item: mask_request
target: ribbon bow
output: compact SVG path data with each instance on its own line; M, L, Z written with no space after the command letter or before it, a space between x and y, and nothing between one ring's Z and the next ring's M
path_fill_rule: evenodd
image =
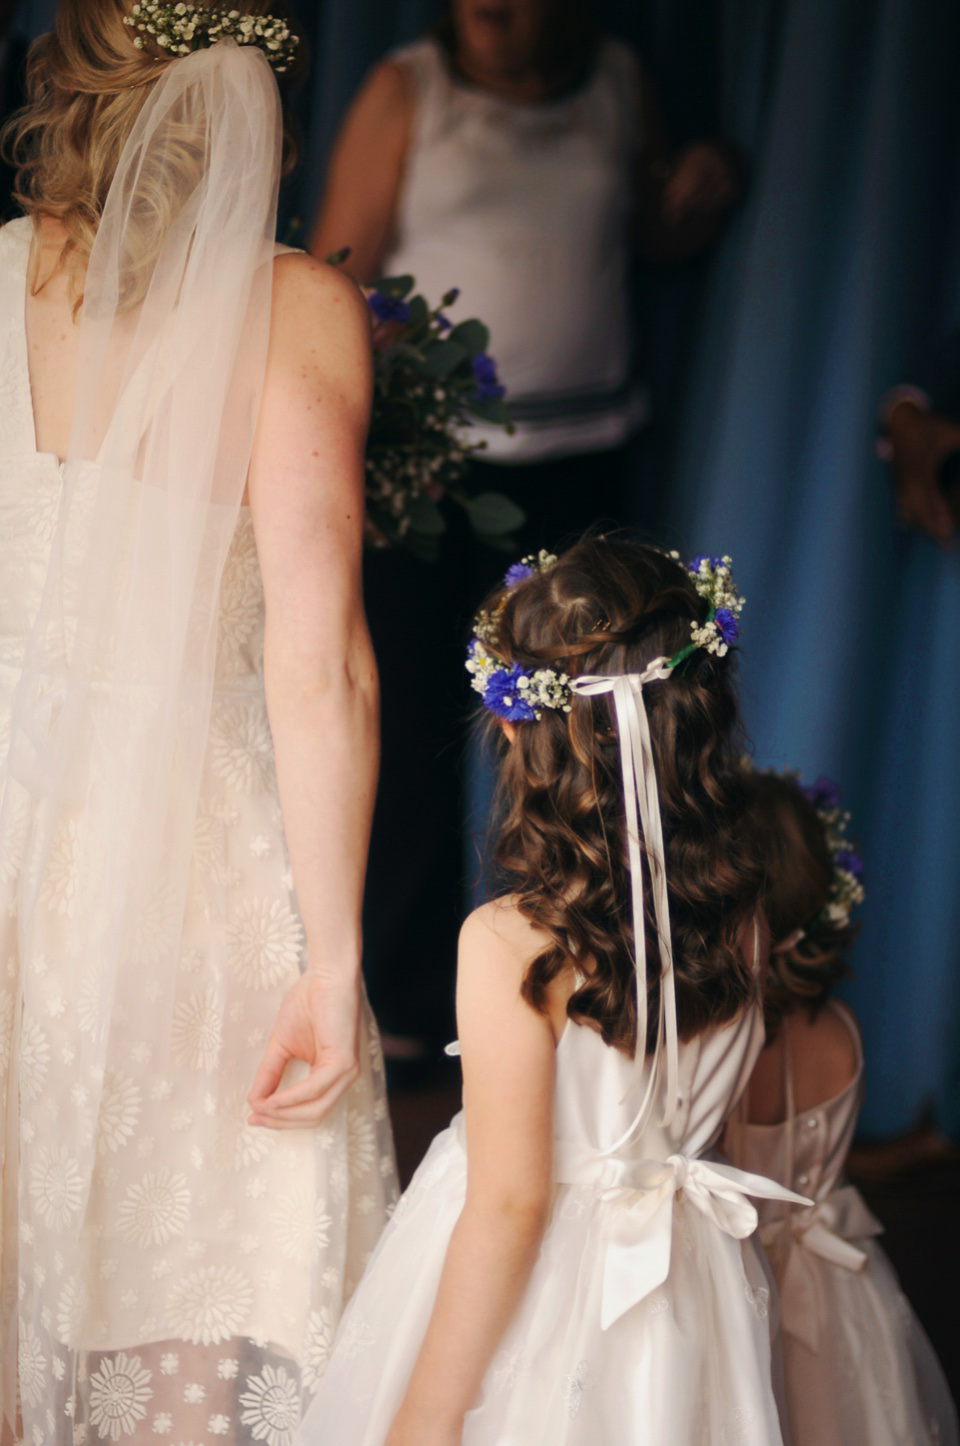
M659 1023L647 1087L638 1112L628 1129L611 1148L612 1154L646 1123L655 1098L663 1059L666 1067L666 1093L662 1123L667 1126L674 1118L679 1096L679 1052L673 956L666 877L665 854L657 782L648 718L643 698L644 684L669 678L672 670L666 657L658 657L640 674L586 675L570 681L571 692L584 696L612 694L618 731L626 817L633 923L637 1013L637 1036L634 1080L641 1079L645 1065L648 1023L646 943L641 846L641 835L649 867L661 965L660 978Z
M814 1354L819 1351L821 1321L824 1311L820 1273L814 1258L853 1272L860 1272L867 1263L867 1253L851 1242L876 1237L884 1228L868 1209L858 1191L848 1185L831 1192L824 1200L761 1227L760 1235L766 1247L776 1254L786 1240L786 1254L779 1272L783 1330L800 1341Z
M666 1281L670 1269L674 1201L678 1193L724 1232L737 1239L744 1239L756 1229L758 1216L748 1196L806 1204L811 1202L767 1178L718 1162L673 1153L665 1160L631 1159L603 1154L561 1141L556 1144L556 1172L559 1183L594 1186L619 1207L610 1210L603 1229L601 1327L604 1331Z

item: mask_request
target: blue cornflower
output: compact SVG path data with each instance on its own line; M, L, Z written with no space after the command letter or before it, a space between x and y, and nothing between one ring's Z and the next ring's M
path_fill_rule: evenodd
M500 668L490 677L483 696L486 707L500 718L513 722L534 720L536 716L534 708L524 697L518 686L519 679L531 677L529 672L516 662L509 670Z
M835 865L851 873L854 877L859 879L863 873L863 862L859 855L852 849L843 848L837 851L834 857Z
M740 625L735 615L729 608L721 607L715 613L715 623L725 643L730 644L736 640L740 632Z
M821 775L815 780L813 784L803 788L803 793L814 806L823 806L829 808L835 808L839 806L839 788L837 784L825 776Z
M504 578L505 585L509 590L534 575L535 569L526 562L518 562L509 567Z
M480 401L502 399L506 393L506 388L500 384L497 378L496 365L493 359L487 353L479 353L472 358L472 369L476 385L474 399Z
M401 299L387 295L375 290L368 298L370 308L377 320L381 322L395 322L403 324L409 321L411 313L409 304Z

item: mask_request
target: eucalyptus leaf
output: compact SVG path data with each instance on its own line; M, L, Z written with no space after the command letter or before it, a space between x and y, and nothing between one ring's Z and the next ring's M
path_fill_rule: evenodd
M471 356L486 352L489 342L489 330L483 323L476 319L468 319L455 326L449 334L449 340L454 341L463 346L467 353Z
M406 325L410 330L425 327L429 319L429 311L425 300L421 295L416 295L409 300L410 315Z
M431 537L440 537L447 529L447 524L437 504L423 494L410 501L406 514L410 521L410 528L417 533Z
M415 284L415 277L407 275L381 278L373 283L373 289L384 295L397 299L404 299L412 290Z
M473 529L487 537L502 537L518 531L526 520L525 514L517 504L505 495L497 492L485 492L466 500L464 505Z
M416 365L419 372L426 377L435 378L446 377L458 367L465 359L467 354L461 346L449 340L445 340L434 343L426 348L422 357Z

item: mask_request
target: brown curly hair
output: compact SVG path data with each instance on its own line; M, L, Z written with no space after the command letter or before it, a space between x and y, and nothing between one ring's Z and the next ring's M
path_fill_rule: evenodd
M14 200L36 222L44 216L59 220L68 234L62 261L83 265L88 258L120 155L152 86L177 58L152 43L136 49L133 30L124 23L134 0L61 0L52 31L39 37L30 48L27 64L27 104L3 127L2 149L16 171ZM284 175L294 166L297 149L296 127L284 97L302 76L306 61L306 46L300 28L284 0L245 0L244 9L254 14L277 14L301 37L295 64L279 79L284 106Z
M619 745L609 697L579 698L568 713L544 710L539 721L518 724L513 744L504 747L499 782L499 833L494 855L503 886L515 896L521 913L550 937L550 944L530 962L523 983L523 998L543 1013L551 981L572 961L586 975L566 1006L570 1017L596 1026L606 1042L632 1055L637 1042L632 925ZM739 758L740 722L730 657L720 658L699 648L669 678L645 689L663 821L680 1036L687 1039L736 1015L757 991L741 942L743 927L758 912L762 871L745 822L746 794ZM654 548L622 540L587 539L570 548L556 563L512 588L496 590L486 607L497 614L496 655L531 669L548 665L573 675L637 673L658 655L672 657L690 641L690 622L704 622L707 608L681 564ZM660 989L656 928L647 888L648 1050L655 1044ZM485 725L500 735L495 719Z
M829 899L834 868L822 819L796 781L774 773L748 773L746 777L750 825L757 839L764 864L763 905L773 941L764 986L764 1013L768 1039L775 1037L785 1016L803 1006L815 1015L840 979L849 973L843 954L858 932L858 923L839 926L827 920L824 911ZM803 936L788 948L776 947L802 928Z

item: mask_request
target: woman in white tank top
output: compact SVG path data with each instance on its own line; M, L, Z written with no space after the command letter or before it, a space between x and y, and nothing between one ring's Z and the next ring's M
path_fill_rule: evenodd
M686 256L710 240L736 188L722 149L705 143L671 155L651 85L637 56L624 43L597 35L586 0L456 0L434 32L378 64L354 101L334 150L311 250L320 258L349 245L347 268L359 281L408 272L431 300L455 285L463 294L453 317L477 315L485 321L517 431L477 425L470 433L487 444L483 462L474 463L473 489L506 490L528 514L518 550L553 548L598 519L623 519L624 445L645 416L645 391L634 364L630 270L634 245L665 259ZM463 712L458 625L502 567L502 556L479 546L468 561L446 540L444 558L431 568L405 555L368 556L365 596L381 674L385 746L368 878L368 897L378 900L365 929L370 992L386 1034L417 1034L442 1043L450 1001L458 915L442 918L434 900L457 895L460 855L459 713Z

